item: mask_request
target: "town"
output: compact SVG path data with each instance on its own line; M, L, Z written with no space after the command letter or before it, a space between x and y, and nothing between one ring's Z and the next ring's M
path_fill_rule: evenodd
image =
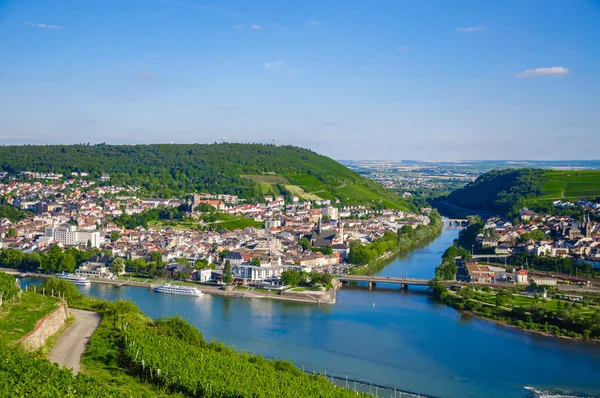
M456 260L458 265L456 279L460 281L497 284L502 283L533 284L541 293L546 294L544 286L555 286L563 284L571 284L590 287L594 282L598 283L597 273L600 268L600 228L598 223L593 221L600 213L600 204L586 200L574 202L556 201L552 204L557 210L571 209L575 212L581 212L580 220L572 215L558 215L538 213L523 207L512 222L496 217L489 218L481 223L470 248L471 254L478 253L470 258ZM534 294L536 289L529 289Z
M0 194L5 205L18 209L21 220L0 218L0 248L3 254L1 266L10 267L24 265L19 256L14 261L9 253L19 251L27 255L44 252L51 247L76 248L97 254L74 266L71 260L67 266L59 264L52 271L74 272L77 276L105 279L130 276L141 276L222 283L224 265L230 264L234 285L281 289L281 275L288 270L335 275L348 273L353 264L348 261L352 241L369 244L389 231L394 233L404 226L416 227L431 222L426 213L417 215L394 210L373 210L363 206L336 207L335 200L303 200L296 196L286 199L282 196L265 196L261 202L252 204L231 195L191 194L183 198L140 198L138 187L110 185L110 175L104 174L94 181L85 173L74 173L69 179L54 173L43 174L21 173L18 177L0 184Z

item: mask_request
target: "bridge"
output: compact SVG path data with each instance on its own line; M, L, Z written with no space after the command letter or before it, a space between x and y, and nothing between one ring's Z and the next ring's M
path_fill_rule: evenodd
M429 279L404 278L400 277L371 276L357 275L345 275L336 277L343 285L347 285L351 282L363 282L368 284L369 290L373 289L378 284L396 284L401 286L403 290L407 290L409 285L418 286L428 286Z
M449 219L445 218L442 220L444 228L445 227L467 227L468 225L469 220L467 219Z

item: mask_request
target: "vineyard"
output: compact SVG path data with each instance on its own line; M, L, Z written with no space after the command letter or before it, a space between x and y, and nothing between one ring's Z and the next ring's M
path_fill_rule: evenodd
M260 356L237 352L219 343L192 345L176 337L168 336L152 327L128 326L122 334L122 342L125 356L130 362L131 370L147 381L188 396L234 397L357 397L358 393L334 386L323 376L306 374L289 362L277 360L267 360Z
M82 375L74 376L70 370L60 369L46 360L40 359L34 353L26 353L21 348L9 347L0 345L2 356L0 363L0 397L25 397L29 396L42 398L47 397L120 397L121 394L99 384L92 378Z

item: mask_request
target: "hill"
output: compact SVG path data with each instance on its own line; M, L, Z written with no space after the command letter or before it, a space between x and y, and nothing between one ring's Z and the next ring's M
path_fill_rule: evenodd
M580 199L595 199L600 197L600 170L591 170L563 171L536 169L508 169L491 171L480 176L476 180L462 188L454 191L446 197L441 198L436 202L446 202L452 205L476 211L482 211L503 216L514 215L521 207L540 207L545 208L554 201L558 200L575 202Z
M204 145L195 144L115 145L100 144L94 145L0 146L0 170L15 174L22 171L59 173L68 176L73 172L87 172L90 178L98 178L104 173L109 173L111 183L131 184L142 187L144 193L165 197L193 192L204 192L236 195L242 198L260 198L265 195L296 195L305 199L339 199L341 203L350 205L359 204L394 208L414 211L414 207L397 195L331 159L306 149L290 146L221 143Z

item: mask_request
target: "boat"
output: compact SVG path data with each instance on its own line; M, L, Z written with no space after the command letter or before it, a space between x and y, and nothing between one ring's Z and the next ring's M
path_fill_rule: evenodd
M161 293L164 293L180 295L197 296L201 296L203 293L197 288L184 286L174 285L167 283L154 288L154 291Z
M73 274L67 274L63 272L64 273L57 274L57 277L61 279L67 280L72 282L76 285L85 286L89 286L91 283L87 278L78 276Z

